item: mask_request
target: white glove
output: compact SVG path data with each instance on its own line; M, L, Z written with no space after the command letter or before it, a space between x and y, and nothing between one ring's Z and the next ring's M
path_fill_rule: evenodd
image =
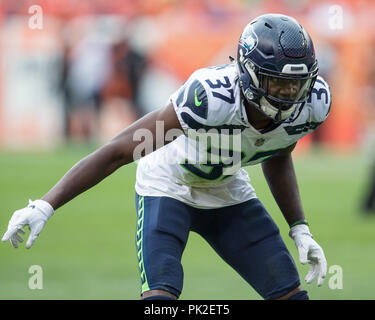
M310 265L310 269L305 279L306 283L311 283L317 276L318 278L317 283L319 287L323 284L327 271L327 262L324 253L322 249L313 238L311 234L307 225L303 224L299 224L291 228L289 232L289 236L294 240L299 253L299 257L300 263L305 264L308 262Z
M41 231L49 218L53 215L54 211L53 207L47 202L43 200L37 200L33 201L29 200L29 205L25 208L15 211L12 216L9 222L7 231L5 233L2 239L3 242L10 241L14 248L18 248L18 242L24 242L20 235L26 233L21 229L26 225L28 225L30 230L30 234L28 239L26 243L26 248L29 249L30 248Z

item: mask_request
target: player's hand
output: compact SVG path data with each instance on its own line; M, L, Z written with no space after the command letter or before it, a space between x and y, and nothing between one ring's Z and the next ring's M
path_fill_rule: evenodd
M327 272L327 262L324 253L322 249L313 238L311 234L307 225L301 224L295 226L290 229L289 233L290 237L294 240L299 253L299 259L302 264L310 263L310 269L305 279L306 283L311 283L316 277L318 286L322 285Z
M53 207L47 202L42 200L37 200L33 201L29 200L29 205L25 208L15 211L12 216L9 222L7 231L5 233L2 239L3 242L10 241L14 248L18 248L18 242L24 242L20 235L26 233L21 229L26 225L28 225L30 230L30 234L28 239L26 243L26 248L29 249L32 245L36 239L46 223L49 218L53 215L54 211Z

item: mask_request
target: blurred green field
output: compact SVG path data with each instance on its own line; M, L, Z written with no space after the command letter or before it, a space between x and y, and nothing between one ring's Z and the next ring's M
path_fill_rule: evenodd
M57 211L31 249L27 251L22 243L20 248L14 249L7 243L0 243L0 299L138 299L140 287L134 237L136 222L134 199L134 189L136 164L132 164L119 170L100 184L80 196ZM342 156L316 151L310 154L296 157L295 164L305 211L315 238L325 251L329 267L339 264L343 271L343 289L329 289L330 278L335 275L328 273L324 285L319 289L315 283L308 285L303 282L303 288L308 290L311 299L374 299L375 281L373 274L375 267L375 217L362 216L358 208L366 179L368 163L359 155ZM14 210L24 207L29 199L39 199L73 164L93 150L86 148L67 148L50 153L32 153L0 152L0 234L4 234L10 217ZM181 299L260 299L258 294L214 253L204 240L192 232L183 259L185 278ZM298 264L297 251L292 240L287 236L288 228L270 193L261 172L260 165L249 169L258 196L264 203L279 226L281 233L297 264L302 281L308 270L308 266ZM31 265L40 265L43 269L43 290L31 290L28 286L30 275L28 271Z

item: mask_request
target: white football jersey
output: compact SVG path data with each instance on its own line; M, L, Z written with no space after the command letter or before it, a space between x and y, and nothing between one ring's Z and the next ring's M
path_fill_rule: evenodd
M255 198L256 194L246 171L240 167L257 164L275 155L281 150L291 145L316 128L327 118L330 109L331 97L328 84L320 77L316 81L311 95L294 121L273 126L264 130L257 130L249 123L240 92L239 79L235 63L226 65L201 69L194 72L190 77L170 98L185 134L143 158L138 163L135 189L138 194L144 196L163 196L172 197L196 208L215 208L233 205ZM209 135L210 139L200 139ZM198 135L191 134L203 131Z

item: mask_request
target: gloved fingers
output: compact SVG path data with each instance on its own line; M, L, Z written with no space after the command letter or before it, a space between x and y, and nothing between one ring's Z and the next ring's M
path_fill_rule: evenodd
M319 287L323 285L325 277L325 275L323 276L320 272L318 276L318 280L317 284Z
M26 243L26 249L30 249L33 244L37 238L39 236L37 235L36 234L32 232L29 237Z
M17 230L17 226L13 226L13 227L8 228L6 232L4 234L2 238L2 241L5 242L9 240Z
M319 272L319 268L318 264L315 263L311 263L310 265L310 269L306 277L305 276L305 281L309 284L318 276Z
M321 286L323 283L326 276L327 270L327 262L324 256L323 257L320 262L319 267L318 284L318 286Z
M16 234L20 231L18 230L22 230L21 233L23 233L25 232L21 229L23 228L25 224L23 223L21 224L19 224L8 227L8 229L4 234L2 238L2 241L5 242L9 240Z
M44 224L42 221L35 226L31 228L31 231L28 239L26 243L26 249L32 248L31 247L41 231L44 225Z
M310 264L310 270L308 274L305 279L307 283L311 283L315 278L318 278L317 283L318 287L322 285L327 272L327 263L324 255L323 252L319 251L314 251L316 252L312 252L309 256Z
M21 227L19 226L15 226L14 228L10 229L8 234L4 234L2 241L5 241L3 242L10 240L11 243L14 248L18 248L18 242L23 242L23 240L20 235L26 233L21 229L17 229ZM7 237L11 236L10 237L10 238Z
M13 237L12 238L17 240L19 242L23 242L23 240L18 233L19 232L15 233Z
M18 244L17 240L12 237L10 240L11 243L14 248L18 248Z

